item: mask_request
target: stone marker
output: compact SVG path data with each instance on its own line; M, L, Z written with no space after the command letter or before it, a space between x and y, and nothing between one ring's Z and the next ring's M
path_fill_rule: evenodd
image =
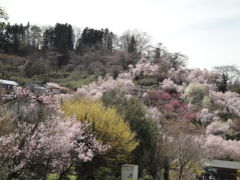
M127 164L123 164L125 165L122 165L121 178L121 180L138 180L138 165Z

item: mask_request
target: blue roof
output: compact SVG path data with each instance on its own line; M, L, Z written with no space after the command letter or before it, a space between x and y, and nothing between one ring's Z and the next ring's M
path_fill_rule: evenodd
M0 79L0 84L8 85L17 86L18 84L18 83L14 81L4 80Z

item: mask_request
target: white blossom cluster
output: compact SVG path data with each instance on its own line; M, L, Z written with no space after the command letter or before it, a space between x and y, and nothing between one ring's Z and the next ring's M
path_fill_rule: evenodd
M228 91L224 93L220 92L212 91L211 90L209 94L210 96L210 97L214 103L223 107L226 109L227 109L232 113L236 114L236 115L240 116L240 94L233 92Z
M218 112L210 112L210 110L206 108L204 108L199 112L197 113L196 118L197 121L200 122L205 125L210 123L211 122L216 121L220 118L217 116Z
M89 85L85 85L77 89L77 93L82 95L89 96L87 97L98 99L102 97L103 93L109 91L113 89L119 89L123 91L127 92L133 89L134 88L134 84L132 81L132 79L123 78L120 76L115 80L111 77L107 77L104 79L100 79L96 82L90 83Z

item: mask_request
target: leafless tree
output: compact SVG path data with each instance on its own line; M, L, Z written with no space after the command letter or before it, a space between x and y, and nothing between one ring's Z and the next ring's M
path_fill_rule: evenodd
M74 36L75 34L74 41L74 48L76 48L78 39L81 37L82 29L76 26L73 26Z
M165 155L167 155L168 156L170 161L176 163L179 171L177 179L180 180L183 178L183 173L185 169L187 166L191 166L196 163L200 162L203 157L204 152L203 143L203 137L195 135L186 134L180 133L182 134L176 134L172 136L167 137L164 145L165 151Z
M229 84L231 84L235 81L240 79L240 71L236 65L226 65L222 66L217 66L213 68L213 71L220 75L224 75Z
M151 40L151 39L150 35L145 32L143 32L136 30L130 31L132 30L127 30L129 31L124 32L122 36L121 36L119 40L120 44L120 49L127 51L130 43L131 37L132 39L133 35L136 41L136 44L137 52L139 56L146 55L148 51L149 48L151 48L150 44Z
M186 55L179 53L170 53L166 51L162 57L160 58L164 61L169 65L169 68L174 68L176 70L180 68L185 67L187 62L188 58Z
M7 20L8 19L8 15L2 6L1 8L0 6L0 21L2 19Z
M8 15L4 9L5 8L0 7L0 30L1 32L3 28L6 24L6 20L8 20Z

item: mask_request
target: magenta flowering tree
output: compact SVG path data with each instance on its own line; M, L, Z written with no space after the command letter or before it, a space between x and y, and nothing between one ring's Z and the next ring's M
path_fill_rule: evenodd
M181 94L174 92L176 93L170 93L166 91L160 90L151 90L153 91L149 91L147 97L146 95L145 100L148 105L155 106L159 109L162 114L162 119L163 117L166 119L187 119L185 115L188 113L188 107L186 103L181 99Z
M185 119L192 122L195 122L197 113L195 112L189 111L187 112L183 115L183 119Z

